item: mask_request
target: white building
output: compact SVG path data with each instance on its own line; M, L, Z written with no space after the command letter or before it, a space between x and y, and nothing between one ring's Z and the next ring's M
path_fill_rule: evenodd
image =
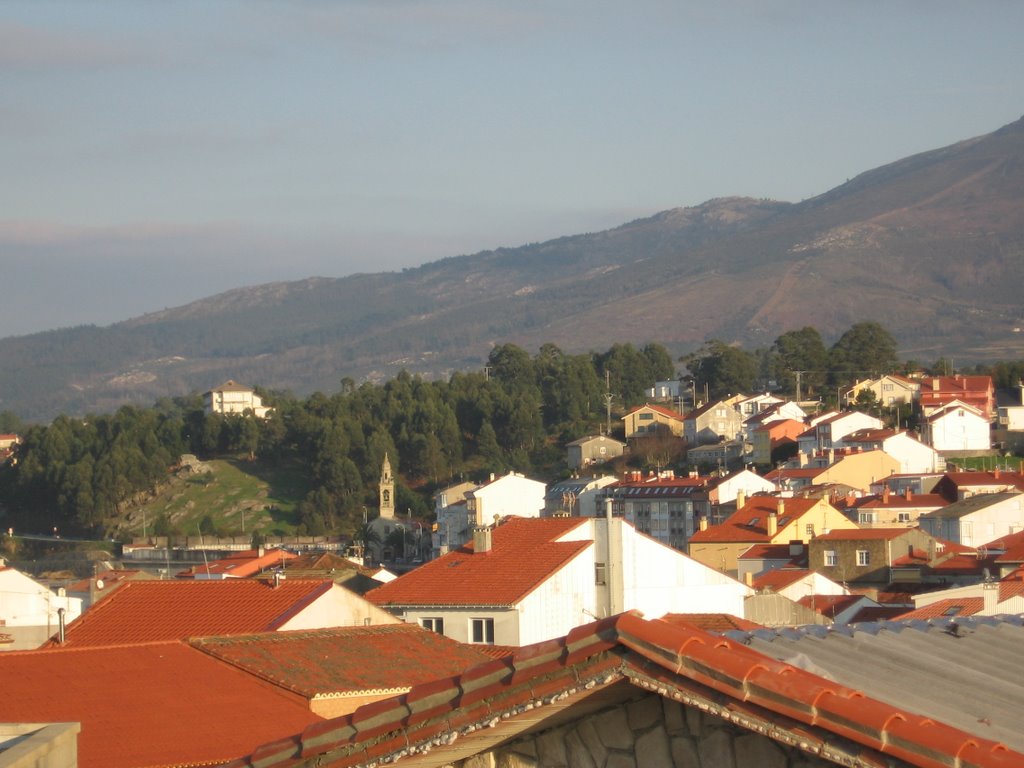
M0 565L0 650L20 650L36 648L58 632L62 617L66 625L82 614L82 598L68 597L64 589L55 592L14 568Z
M544 516L567 513L571 516L586 517L603 516L604 507L597 502L604 497L600 492L602 488L617 482L617 478L612 475L597 477L572 478L555 483L548 487L545 496Z
M918 518L918 525L925 532L936 538L975 547L1024 529L1024 493L1017 491L993 493L983 493L968 497L936 510L922 514Z
M989 450L991 446L991 437L990 424L980 410L960 401L954 401L932 412L921 425L922 440L936 450L951 452Z
M618 518L510 518L491 528L477 530L472 548L454 551L366 594L367 599L405 619L462 642L518 646L558 637L595 619L636 609L651 617L672 613L730 613L742 617L744 600L753 590L739 582L637 532L631 525Z
M934 448L909 435L907 432L888 429L870 429L851 433L844 438L844 442L847 446L860 449L864 451L881 450L898 461L900 465L899 473L904 474L940 472L945 470L945 458Z
M547 489L544 483L529 479L518 473L512 472L496 479L493 474L486 483L479 485L465 483L453 486L435 495L435 514L436 524L432 539L432 557L437 557L470 542L474 527L491 524L496 517L514 516L521 517L539 517L545 509L545 497Z
M218 387L212 389L204 394L204 408L207 413L234 414L240 415L249 411L258 418L265 418L271 409L263 405L262 398L256 394L253 388L239 383L229 379Z

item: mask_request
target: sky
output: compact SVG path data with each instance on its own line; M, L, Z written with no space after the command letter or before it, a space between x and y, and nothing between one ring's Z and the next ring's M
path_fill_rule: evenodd
M860 0L577 1L469 0L2 0L0 15L0 338L83 324L105 325L244 286L310 277L396 270L447 257L605 229L658 212L732 194L795 201L815 196L879 165L994 130L1024 115L1024 4L1015 0Z

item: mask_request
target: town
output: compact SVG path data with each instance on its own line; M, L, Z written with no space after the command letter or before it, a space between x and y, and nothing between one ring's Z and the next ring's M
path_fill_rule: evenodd
M378 439L371 505L355 491L359 469L313 515L305 504L302 530L270 531L274 509L243 507L240 531L174 530L175 519L139 519L119 533L118 548L81 578L41 578L16 567L19 547L60 546L109 519L69 516L40 543L10 524L3 541L10 562L0 567L0 671L5 681L2 765L90 766L227 765L236 768L375 765L564 766L670 765L706 768L831 765L1021 766L1024 754L1018 714L1024 703L1024 683L1016 661L1024 634L1024 476L1018 451L1024 439L1024 385L997 390L992 375L912 371L852 378L826 403L823 371L799 370L789 383L738 395L709 373L729 352L713 348L689 365L695 376L648 380L613 413L613 396L587 435L562 431L559 478L544 482L507 465L528 452L527 437L511 445L513 429L477 420L478 480L454 478L453 445L422 451L418 468L402 478L412 438ZM287 405L235 380L204 393L201 418L223 425L204 455L184 455L174 472L203 479L210 456L228 446L244 463L268 448L260 438ZM475 385L522 391L525 369L572 370L579 361L546 348L535 360L509 345L496 350ZM0 435L8 483L33 463L51 427ZM665 372L664 354L652 346L630 358L650 376ZM436 478L428 506L409 502L415 472ZM351 438L335 437L334 474L357 454ZM934 682L953 679L957 700L935 698ZM342 398L371 398L370 388L343 382ZM398 381L423 402L426 383L408 378Z

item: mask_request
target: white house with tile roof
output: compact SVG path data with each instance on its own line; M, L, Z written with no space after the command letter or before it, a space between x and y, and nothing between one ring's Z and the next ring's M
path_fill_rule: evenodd
M265 418L272 408L263 405L262 399L252 387L237 382L233 380L228 380L219 386L213 388L204 394L204 408L207 413L232 414L242 415L248 411L258 418Z
M471 545L458 549L366 594L366 598L404 619L463 642L517 646L557 637L594 619L633 609L647 614L728 612L742 617L744 597L754 592L748 587L640 533L620 518L509 518L492 528L478 530Z
M953 401L932 411L924 420L921 425L922 440L938 452L988 451L991 447L991 426L989 421L979 409L960 401Z

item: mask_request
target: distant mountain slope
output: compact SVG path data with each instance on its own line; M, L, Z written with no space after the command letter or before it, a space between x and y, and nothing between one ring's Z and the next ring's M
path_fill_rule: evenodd
M532 351L549 340L569 351L604 349L618 341L659 341L682 353L713 337L762 347L787 330L813 324L828 338L865 319L878 320L895 334L905 355L928 361L943 353L965 359L1024 358L1020 288L1024 274L1024 123L1023 119L986 136L920 154L871 170L824 194L799 204L737 198L716 199L692 208L670 210L605 231L441 260L412 270L335 279L318 278L241 289L104 328L84 327L0 340L0 410L12 409L27 419L113 408L122 402L150 403L160 396L202 390L228 377L298 392L337 390L340 377L388 376L401 367L443 375L455 368L481 365L492 343L514 341Z

